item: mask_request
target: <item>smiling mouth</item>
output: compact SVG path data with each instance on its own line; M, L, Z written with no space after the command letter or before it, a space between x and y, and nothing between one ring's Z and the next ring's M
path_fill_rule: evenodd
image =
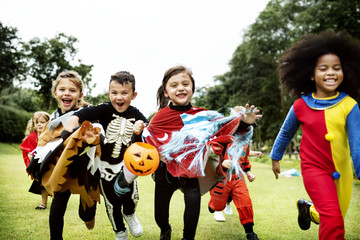
M183 93L182 94L178 94L177 97L182 98L186 97L187 95Z
M67 105L71 104L72 100L67 99L63 99L62 102Z
M125 103L116 103L119 108L121 108L124 104Z
M330 83L338 81L335 79L325 79L325 82L330 82Z

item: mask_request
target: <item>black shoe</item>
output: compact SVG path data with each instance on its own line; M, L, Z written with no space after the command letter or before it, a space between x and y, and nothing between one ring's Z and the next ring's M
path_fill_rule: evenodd
M250 233L246 233L246 238L249 240L259 240L259 239L256 233L252 232Z
M208 208L208 209L210 213L214 213L216 211L212 209L211 209L209 205Z
M171 240L171 233L172 231L170 223L169 225L169 229L167 231L163 232L161 230L160 239L161 240Z
M298 215L298 223L299 227L303 230L308 230L310 227L311 220L310 213L310 208L313 204L312 202L304 200L305 199L300 199L297 201Z

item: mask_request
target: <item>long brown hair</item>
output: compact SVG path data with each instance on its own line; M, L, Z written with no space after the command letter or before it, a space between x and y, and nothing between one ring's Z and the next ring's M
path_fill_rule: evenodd
M169 98L165 97L164 93L165 91L166 85L168 81L171 77L180 73L184 73L188 74L192 82L192 89L194 93L195 91L195 83L194 78L193 78L191 69L188 68L182 65L178 65L171 68L166 71L163 78L162 83L157 92L157 103L159 107L159 110L167 106L169 102Z

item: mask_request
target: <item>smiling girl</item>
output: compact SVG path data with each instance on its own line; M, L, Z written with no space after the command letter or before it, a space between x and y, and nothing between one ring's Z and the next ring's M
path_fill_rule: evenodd
M155 220L161 231L160 238L164 240L171 239L171 226L169 223L169 211L170 201L174 192L179 188L184 194L185 205L184 220L183 239L190 240L194 239L198 222L200 210L201 194L200 186L197 172L198 168L192 168L191 166L196 160L195 154L188 154L188 148L181 141L177 141L175 133L183 130L185 125L182 117L186 115L190 118L195 118L202 119L207 118L207 113L206 109L192 106L191 101L195 88L195 82L190 69L180 65L171 68L166 71L163 78L162 83L158 90L157 98L159 107L159 110L144 131L143 136L147 142L155 146L161 154L163 159L155 173ZM257 118L261 117L258 113L254 106L245 105L248 113L242 116L241 125L239 120L238 124L234 130L238 127L243 131L247 131L249 126L254 123ZM192 128L191 132L197 137L199 137L198 133L205 129L197 125ZM178 163L175 156L177 154L187 154L182 163ZM180 150L175 151L172 147L179 144ZM197 158L202 162L205 157ZM183 166L190 164L189 168ZM205 124L210 122L204 121ZM167 159L165 155L169 156Z
M34 113L30 120L28 122L27 127L25 133L25 137L23 141L20 146L23 153L23 156L26 168L29 164L35 149L37 145L37 141L38 137L43 131L46 124L50 120L50 115L45 112L39 111ZM48 194L44 187L40 185L38 181L33 181L29 191L33 193L42 195L42 200L40 205L34 208L38 210L43 210L47 208L47 204Z
M52 175L55 165L50 167L51 164L56 164L55 156L51 156L50 152L55 152L55 147L62 145L62 138L60 135L64 125L75 112L88 104L82 100L83 94L84 84L77 72L73 71L64 71L59 74L52 84L52 93L58 104L58 109L51 114L50 121L47 125L43 133L39 138L38 146L30 163L27 169L30 175L38 179L46 188L47 186L43 183L48 181ZM54 193L51 205L49 218L50 234L50 239L62 239L64 223L64 217L69 199L71 195L70 189L65 191L59 191ZM83 207L80 198L79 211L79 216L84 221L86 226L90 229L94 228L94 223L96 208L96 202L91 206ZM47 155L51 161L47 161ZM53 191L47 191L50 193Z
M279 75L281 83L297 99L292 106L274 143L270 156L272 160L274 174L277 179L280 172L280 162L287 146L301 124L303 133L300 147L301 169L305 188L314 205L310 202L303 199L298 200L297 204L299 212L298 222L301 229L306 230L310 227L310 221L320 223L319 234L319 239L344 239L344 218L348 209L351 197L353 177L350 158L350 151L357 176L360 179L360 113L358 103L353 99L359 97L360 83L359 79L360 75L360 43L344 32L326 31L317 35L307 35L298 42L279 59Z

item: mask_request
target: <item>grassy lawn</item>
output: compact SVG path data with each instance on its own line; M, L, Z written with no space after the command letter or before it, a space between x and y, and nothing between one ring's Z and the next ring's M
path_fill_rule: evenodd
M297 224L297 218L296 199L301 198L308 198L302 183L301 177L281 177L277 181L271 170L269 159L265 157L260 161L252 161L252 171L256 176L256 180L252 183L247 183L254 206L255 224L254 229L260 239L317 239L318 225L312 225L309 231L302 231ZM47 210L37 210L33 209L40 203L40 196L28 192L32 180L26 174L21 152L16 144L0 144L0 239L49 239L49 232L48 221L50 197ZM114 239L112 228L107 217L103 201L98 205L95 228L91 231L87 230L84 224L78 216L79 195L72 195L70 199L65 217L64 239ZM225 215L226 222L216 222L207 209L207 204L209 200L209 194L202 196L201 211L197 231L196 239L246 239L243 228L240 224L234 203L231 204L233 211L233 215ZM153 216L153 203L154 183L150 177L138 177L140 197L136 213L144 228L144 233L140 239L159 239L159 231ZM349 210L345 220L346 234L346 240L360 239L360 184L354 181L353 194ZM178 190L172 198L170 213L170 222L173 228L172 239L181 239L183 226L182 219L184 206L182 193ZM283 171L290 168L299 168L299 160L293 160L281 161ZM130 234L128 239L135 239Z

